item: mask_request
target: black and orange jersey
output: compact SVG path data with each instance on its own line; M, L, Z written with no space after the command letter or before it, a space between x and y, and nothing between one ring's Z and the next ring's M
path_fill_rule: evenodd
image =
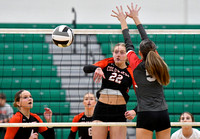
M34 134L36 132L41 134L45 139L55 139L55 133L53 128L41 127L8 127L6 131L6 133L4 139L29 139L30 136L33 129ZM10 119L9 123L43 123L43 122L40 117L36 114L30 113L30 115L29 119L20 112L16 112L16 114Z
M70 135L69 135L68 139L75 139L75 137L78 130L78 135L80 139L92 139L92 136L91 127L71 127ZM85 112L81 113L77 115L74 117L72 122L92 122L92 117L88 117L83 113Z
M104 73L105 79L103 77L102 82L101 90L102 89L106 88L109 89L118 90L122 93L127 103L129 99L129 97L128 92L130 88L134 82L133 76L133 72L130 66L127 63L127 68L121 69L119 68L115 65L113 57L111 58L107 58L96 63L94 65L101 68L102 69Z

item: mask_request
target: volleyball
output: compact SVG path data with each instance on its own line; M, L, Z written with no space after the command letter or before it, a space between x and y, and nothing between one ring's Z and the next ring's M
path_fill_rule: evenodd
M67 47L71 45L73 43L74 37L72 29L66 25L61 25L57 27L53 30L52 37L52 39L54 43L55 44L59 47Z

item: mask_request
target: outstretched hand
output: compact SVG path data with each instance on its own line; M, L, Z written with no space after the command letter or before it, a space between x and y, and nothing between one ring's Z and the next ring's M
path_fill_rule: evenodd
M127 4L127 8L129 9L129 14L128 12L124 12L127 14L125 15L133 19L138 17L138 14L141 8L140 6L139 9L137 3L134 8L133 3L131 3L131 7L130 8Z
M117 12L113 10L112 9L113 14L110 15L114 17L115 17L121 22L124 20L126 20L127 16L123 11L123 9L121 5L120 8L117 6L116 5Z
M44 117L48 123L51 122L52 122L52 112L50 108L43 108L45 109L44 116Z
M101 68L97 68L94 73L93 80L96 82L94 83L99 83L101 80L103 76L104 80L105 78L104 74Z

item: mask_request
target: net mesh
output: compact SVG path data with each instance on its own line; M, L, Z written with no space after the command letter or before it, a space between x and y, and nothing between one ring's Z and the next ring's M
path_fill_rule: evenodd
M20 33L0 32L0 92L6 93L7 103L12 106L15 93L21 89L25 89L31 92L34 100L34 105L31 112L36 113L45 121L43 116L44 108L47 107L51 108L53 112L53 122L71 122L74 116L84 111L84 107L82 103L84 94L88 92L96 93L96 91L100 88L101 84L95 84L92 79L92 74L85 74L83 71L83 65L91 64L108 57L112 57L111 51L113 46L120 42L124 42L121 32L118 29L118 33L103 34L96 31L90 34L82 34L77 32L74 43L70 46L66 48L59 48L52 43L51 36L51 31L47 33L31 34L33 33ZM169 109L170 118L171 122L178 122L179 117L182 112L187 111L193 114L196 122L200 122L200 37L200 33L190 34L183 33L177 34L168 33L164 34L162 29L158 34L153 33L148 35L150 39L154 41L157 46L158 52L168 65L171 77L170 84L164 88L165 95ZM136 97L133 89L129 90L130 99L127 105L127 109L133 109L136 104ZM140 38L139 34L131 34L131 38L138 54L138 47L140 42ZM62 128L56 128L57 135L64 137L69 133L70 128L60 129ZM176 128L172 128L172 133L178 129ZM17 109L13 108L15 113ZM132 121L135 122L136 118Z

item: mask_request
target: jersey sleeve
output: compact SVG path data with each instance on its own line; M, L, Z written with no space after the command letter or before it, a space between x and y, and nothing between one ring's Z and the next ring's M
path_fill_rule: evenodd
M77 115L73 118L72 122L79 122L79 121L82 117L84 114L85 113L81 113ZM79 127L71 127L71 131L73 132L77 132L78 128Z
M97 67L98 68L99 67L103 69L103 68L107 66L108 63L114 62L113 58L109 58L99 61L96 63L92 65L85 65L83 69L84 72L87 73L91 73L95 71Z
M93 65L86 65L85 67L84 65L83 71L86 73L91 73L95 71L97 69L95 68L99 68L97 66Z
M137 25L138 30L140 34L142 40L149 39L146 33L145 29L144 29L142 24L138 24L140 25Z
M17 133L19 129L19 127L8 127L6 131L6 133L4 139L14 139L14 138ZM21 114L17 113L10 119L9 123L22 123L22 118L23 116Z
M122 31L126 47L127 55L130 66L132 69L133 71L141 61L138 57L134 51L134 45L133 45L130 37L129 30L127 29L125 29Z
M136 83L134 79L133 72L133 71L129 65L127 69L128 71L131 76L133 88L135 91L135 87Z
M48 129L40 134L45 138L43 139L55 139L55 133L54 128L46 128Z
M129 51L127 54L128 60L131 68L134 72L134 69L143 61L140 59L139 58L134 51Z
M35 117L37 119L39 123L43 123L42 119L36 114L31 113L31 115ZM49 128L45 127L38 127L38 132L41 133L47 130Z
M55 132L53 128L42 127L38 127L38 132L46 139L55 139ZM30 113L38 120L39 123L43 123L42 119L36 114L34 114Z
M92 65L94 65L101 68L102 69L106 67L109 63L114 63L114 60L112 56L111 58L107 58L100 61L94 64Z
M178 131L177 131L172 134L170 139L177 139L178 137L178 133L177 135Z
M72 132L72 130L70 130L70 135L69 133L68 139L75 139L76 137L76 132Z
M122 32L124 39L127 53L129 51L134 51L134 46L131 40L129 32L129 29L124 29Z

